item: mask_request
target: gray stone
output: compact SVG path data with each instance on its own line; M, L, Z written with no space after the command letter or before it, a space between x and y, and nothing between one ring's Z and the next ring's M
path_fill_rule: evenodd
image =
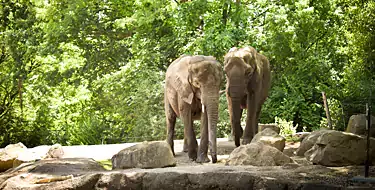
M367 121L366 114L360 114L356 115L352 115L349 120L346 130L346 132L355 133L353 134L362 135L367 135L366 123ZM375 117L373 116L371 116L371 132L370 130L371 135L369 136L374 137L375 137Z
M251 142L261 142L265 144L276 148L281 151L283 151L285 146L285 138L281 136L272 129L271 128L267 128L262 131L256 134L252 140Z
M52 159L42 160L32 163L25 163L17 167L11 169L1 175L0 182L0 189L8 190L15 189L29 189L34 190L47 189L91 189L96 183L100 175L91 173L96 172L102 172L106 171L102 166L92 159L82 158L64 158L62 159Z
M287 147L285 147L283 151L284 154L290 157L294 156L295 154L295 150L296 152L297 148Z
M13 164L13 168L18 166L22 164L23 163L29 162L33 162L39 160L40 160L44 157L41 157L41 156L34 153L28 150L25 151L19 154L17 158L15 160L14 158Z
M259 143L251 143L246 145L242 145L236 148L230 155L228 159L226 164L229 165L244 165L265 166L279 166L283 165L287 163L293 163L293 160L289 157L277 149L273 147L257 142Z
M64 155L63 147L59 144L55 144L51 146L47 153L46 158L62 158Z
M317 140L313 148L306 152L305 153L305 157L314 164L318 164L326 166L340 166L357 165L363 165L366 157L366 146L367 140L362 136L356 135L352 133L349 133L337 131L327 131L321 135ZM371 159L372 163L375 163L375 148L371 147L370 151ZM371 137L371 144L375 144L375 139Z
M112 157L112 168L115 169L138 168L159 168L171 166L175 166L177 164L170 147L169 144L163 141L159 141L157 142L144 142L124 149L119 152Z
M292 135L293 138L298 138L299 141L302 142L304 138L311 134L311 132L298 132Z
M278 124L258 124L258 132L260 132L266 129L271 129L277 133L278 134L280 134L280 128L276 125Z
M300 165L306 166L310 165L313 165L313 163L309 161L304 157L296 156L292 156L294 157L290 157L294 160L294 162Z
M312 148L320 135L324 134L325 132L330 131L325 129L321 129L316 131L315 131L310 134L304 138L300 145L300 146L295 152L297 156L304 156L305 152Z
M215 189L265 189L269 190L290 189L345 189L345 185L350 176L347 174L337 174L337 176L331 176L336 170L322 166L315 165L307 166L299 166L295 164L287 164L282 167L278 166L271 167L237 166L224 166L216 164L189 166L172 167L151 169L140 169L136 168L132 169L111 171L106 171L91 159L50 159L48 160L43 160L33 163L24 164L5 173L0 176L0 189L5 190L12 190L16 189L29 190L64 190L68 189L73 190L79 190L94 189L98 190L119 189L159 189L163 190L180 189L202 190ZM363 167L359 168L351 168L352 175L357 175L363 172Z
M20 142L16 144L11 144L6 146L0 154L0 172L6 171L7 170L13 167L13 163L16 158L22 153L26 152L27 148L27 147Z

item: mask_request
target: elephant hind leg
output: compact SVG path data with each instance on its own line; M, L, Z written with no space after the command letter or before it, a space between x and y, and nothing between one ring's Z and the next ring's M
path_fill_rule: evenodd
M186 152L184 153L188 152L188 148L187 139L184 135L184 143L183 148L183 152Z
M170 104L167 101L166 103L167 105L165 107L166 116L167 128L167 142L170 146L173 154L175 157L174 146L174 141L173 141L175 125L177 116Z

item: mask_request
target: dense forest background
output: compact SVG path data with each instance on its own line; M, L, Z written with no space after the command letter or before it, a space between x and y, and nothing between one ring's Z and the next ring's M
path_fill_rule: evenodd
M273 81L270 95L262 110L261 123L272 123L279 119L298 125L298 130L313 130L326 125L326 121L321 92L326 92L335 130L344 130L350 115L365 112L366 101L375 102L371 95L375 85L375 2L369 0L187 0L0 0L0 147L20 141L29 147L43 144L60 143L64 145L114 143L164 139L166 134L163 95L164 73L169 64L182 54L193 54L214 55L220 62L231 47L251 45L268 57L272 66ZM220 100L219 138L229 134L230 129L225 94ZM178 138L182 137L182 128L179 122Z

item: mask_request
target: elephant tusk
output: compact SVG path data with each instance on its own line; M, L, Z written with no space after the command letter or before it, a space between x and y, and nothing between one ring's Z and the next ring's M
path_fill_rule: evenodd
M202 113L204 113L205 112L204 107L205 107L202 103Z

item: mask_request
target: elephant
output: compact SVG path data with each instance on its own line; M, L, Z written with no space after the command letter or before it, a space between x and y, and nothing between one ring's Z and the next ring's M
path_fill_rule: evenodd
M257 52L257 50L250 46L240 48L232 47L224 57L224 71L227 80L226 87L226 94L232 132L232 137L234 136L235 145L240 147L240 138L243 138L242 144L246 144L250 143L255 134L258 133L258 121L263 103L267 99L271 84L271 78L270 65L267 57ZM240 120L241 120L243 109L247 109L246 124L245 130L242 129Z
M184 136L187 143L188 155L190 159L199 163L210 161L207 155L209 145L213 164L217 162L217 140L216 138L218 117L219 97L220 86L223 79L223 73L221 65L214 57L210 56L196 55L192 56L188 55L183 55L170 64L166 72L164 97L167 128L167 140L172 150L174 156L174 144L173 139L176 120L177 116L183 121L184 129ZM201 138L199 150L193 126L193 120L201 119Z

